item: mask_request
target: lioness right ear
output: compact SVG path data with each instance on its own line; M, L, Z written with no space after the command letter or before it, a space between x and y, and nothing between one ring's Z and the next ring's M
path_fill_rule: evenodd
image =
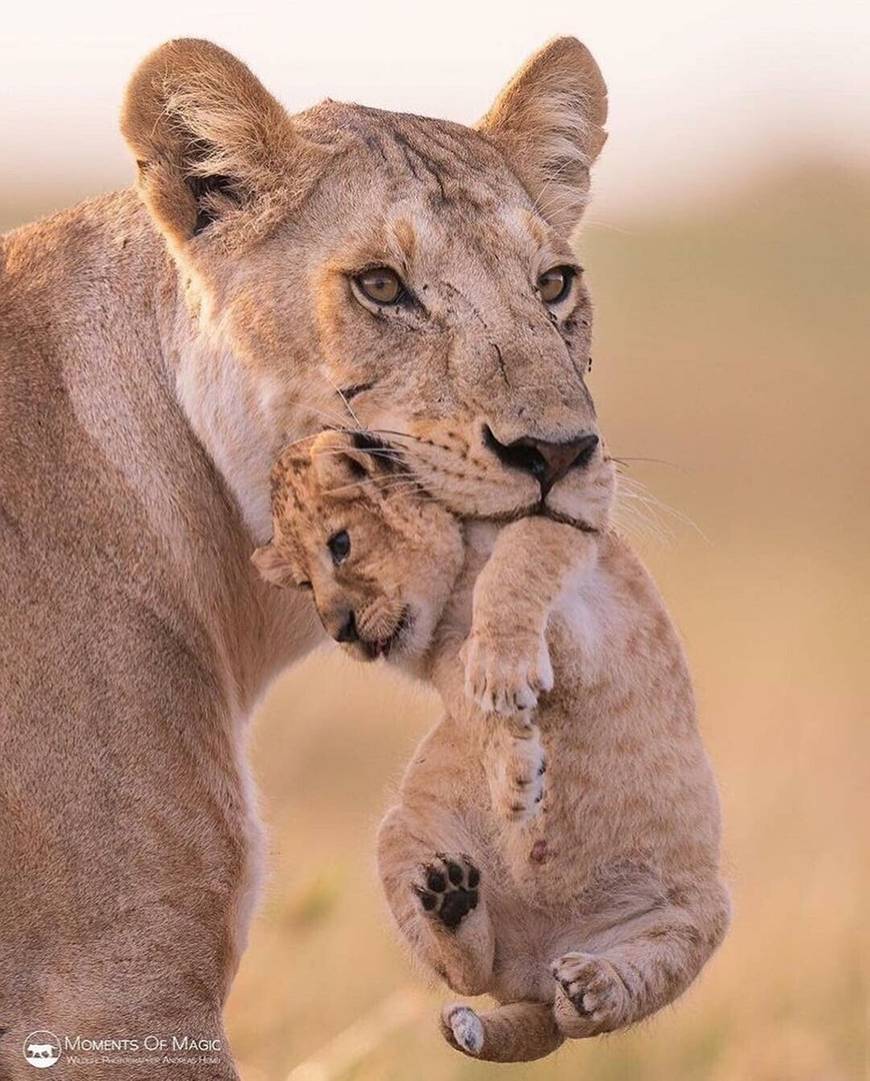
M153 218L168 239L181 244L207 229L214 221L244 206L264 212L300 199L318 174L326 151L309 143L294 128L293 121L244 64L231 54L206 40L180 39L163 44L142 62L129 81L122 110L121 130L139 165L138 188Z
M531 58L502 92L479 126L500 148L531 196L539 212L563 235L568 236L578 223L585 207L589 189L589 172L606 139L607 90L599 68L588 49L574 37L561 37L551 42Z

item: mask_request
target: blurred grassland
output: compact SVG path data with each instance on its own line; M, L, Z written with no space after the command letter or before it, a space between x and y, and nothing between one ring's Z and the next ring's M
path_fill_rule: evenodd
M724 205L632 230L595 225L594 204L581 248L597 308L592 387L612 451L631 460L627 473L690 521L628 498L621 519L653 570L685 637L697 683L703 730L720 779L726 826L725 862L735 902L733 931L698 983L678 1004L634 1032L566 1046L544 1063L492 1067L465 1059L443 1044L436 1028L437 1008L451 993L433 987L420 1018L387 1033L370 1054L330 1076L366 1081L476 1081L483 1078L624 1081L854 1081L868 1072L870 744L868 669L870 294L870 176L832 168L808 167L754 181ZM246 1081L278 1081L399 988L423 985L391 932L373 866L373 832L409 752L438 713L437 701L382 670L364 670L331 656L309 662L276 685L253 731L253 749L273 851L271 882L230 1002L228 1029Z
M592 386L610 448L664 508L627 494L619 518L654 572L685 638L696 679L703 731L720 779L725 816L725 863L736 906L732 934L697 984L678 1004L634 1032L566 1046L541 1064L490 1067L464 1058L443 1044L435 1023L444 988L426 989L393 935L374 870L373 839L379 817L414 745L438 715L438 701L381 669L362 669L333 656L313 659L277 683L252 730L252 747L272 853L270 882L228 1008L228 1031L245 1081L279 1081L400 988L424 988L422 1014L378 1039L372 1052L336 1072L306 1074L321 1081L482 1081L487 1078L612 1081L853 1081L870 1076L868 1061L870 746L868 659L870 326L870 175L827 166L808 166L753 181L725 203L635 228L608 228L591 210L581 249L597 308ZM22 219L12 199L3 210L9 224Z

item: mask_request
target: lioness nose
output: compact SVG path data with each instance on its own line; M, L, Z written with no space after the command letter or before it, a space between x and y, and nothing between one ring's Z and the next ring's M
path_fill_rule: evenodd
M330 633L336 642L343 643L358 641L358 634L354 612L351 610L343 619L339 618L339 625L337 630L330 630Z
M487 426L483 432L486 444L506 466L524 471L532 475L540 484L543 496L573 468L582 468L588 463L599 442L599 437L593 433L584 433L566 442L550 442L529 437L523 437L507 444L501 443Z

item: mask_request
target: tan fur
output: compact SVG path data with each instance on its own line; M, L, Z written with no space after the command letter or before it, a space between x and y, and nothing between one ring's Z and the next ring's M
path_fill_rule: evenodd
M360 640L347 647L359 657L381 652L431 681L442 696L448 715L423 741L406 773L397 805L387 815L379 834L379 866L391 911L417 957L461 994L491 993L502 1006L480 1015L464 1005L445 1008L442 1027L449 1042L471 1056L499 1061L528 1060L548 1054L566 1038L591 1036L633 1024L673 1001L693 980L727 930L729 899L718 877L719 813L715 784L696 727L693 697L682 649L656 589L636 558L606 524L614 484L611 462L600 453L582 473L574 515L588 524L586 531L537 516L500 527L479 523L462 526L412 483L396 481L400 467L386 448L361 450L359 436L331 432L315 441L309 462L297 448L276 465L275 538L255 558L276 583L309 581L321 618L333 634L353 611ZM336 567L328 543L340 531L347 532L351 551ZM380 607L388 613L375 630L365 614Z
M589 178L569 172L579 194L570 220L552 221L534 205L543 183L563 184L568 147L590 165L604 137L592 137L605 113L603 82L585 48L562 38L539 54L510 86L477 131L449 123L329 101L290 119L237 60L203 41L170 42L145 61L130 84L123 117L123 130L139 162L141 194L170 246L185 283L186 301L196 316L194 345L181 350L177 372L180 394L194 429L227 479L256 538L269 537L268 473L287 437L351 419L338 391L350 391L352 412L368 429L390 429L429 487L459 512L472 508L496 515L511 515L537 501L538 487L531 477L500 467L483 441L485 424L504 444L525 435L558 442L593 427L593 411L583 380L590 348L590 304L581 276L567 301L550 312L534 290L540 272L576 259L566 237L579 218ZM386 263L399 273L419 303L392 309L359 302L348 281L355 271ZM196 234L197 216L214 219ZM531 159L539 171L526 180Z
M584 209L589 188L589 171L607 138L603 126L607 118L607 92L600 70L587 48L573 38L560 38L540 52L513 80L482 122L482 127L500 143L535 200L536 207L556 227L570 233Z
M588 353L588 303L581 282L556 314L545 309L533 288L539 270L573 257L560 230L532 206L536 191L514 163L521 118L499 133L512 108L504 102L496 126L483 130L329 102L291 118L238 60L209 42L181 40L160 47L135 72L126 97L121 127L138 165L138 189L106 196L3 237L0 258L0 698L4 739L0 767L0 1020L11 1029L0 1043L0 1075L28 1075L19 1046L29 1031L221 1035L221 1009L243 945L256 890L258 840L243 747L246 720L272 676L318 638L306 603L265 589L248 564L251 549L270 535L268 471L282 446L331 422L351 419L338 389L358 389L351 406L370 426L394 429L434 491L459 508L479 503L508 516L537 498L532 478L501 465L482 441L485 422L505 441L519 435L563 439L590 425L590 409L582 378ZM349 275L374 260L394 264L422 301L413 311L371 311L354 296ZM554 85L577 75L564 58L529 68L522 99L542 101L526 122L545 122ZM94 1067L89 1077L123 1078L124 1069ZM214 1076L236 1076L227 1049ZM549 121L536 137L546 163ZM576 131L587 130L579 98Z

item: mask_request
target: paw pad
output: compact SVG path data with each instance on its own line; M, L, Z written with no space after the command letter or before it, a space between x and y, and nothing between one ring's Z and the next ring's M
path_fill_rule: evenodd
M456 929L466 915L479 904L479 894L480 872L466 856L450 857L439 854L432 863L422 867L422 884L413 886L424 911L451 930Z

